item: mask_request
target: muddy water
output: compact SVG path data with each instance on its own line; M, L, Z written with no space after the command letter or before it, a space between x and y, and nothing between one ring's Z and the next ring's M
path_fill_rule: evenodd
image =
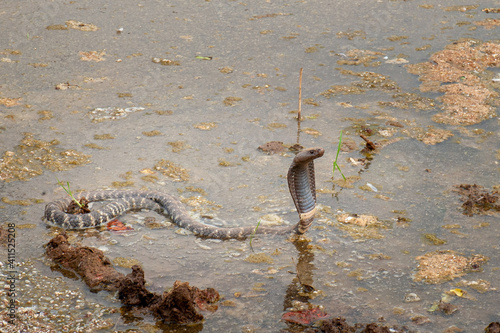
M111 188L152 189L175 193L187 200L193 212L213 217L206 222L230 226L253 225L266 213L281 216L287 224L297 220L284 178L294 154L265 155L256 148L273 139L291 145L297 142L296 118L299 68L304 68L300 145L325 147L326 155L316 163L318 196L321 212L306 241L294 244L281 237L260 237L253 241L253 249L270 257L273 262L252 263L244 260L252 253L248 242L200 240L171 226L151 230L142 223L148 215L163 223L164 217L145 212L124 217L136 230L126 234L72 232L72 242L102 248L111 259L123 257L141 262L152 290L161 291L179 279L200 287L215 287L226 299L195 331L275 332L288 326L279 320L284 312L299 302L322 306L330 315L346 317L349 323L377 321L382 316L389 325L405 325L416 331L441 331L452 326L475 333L499 318L499 267L498 214L463 216L459 196L453 189L458 184L479 184L489 189L498 184L499 161L498 120L496 116L466 127L436 123L430 118L441 111L440 92L420 92L418 76L408 73L404 65L428 61L432 54L463 38L498 43L498 27L484 23L499 16L482 10L498 6L498 2L484 1L457 8L454 1L403 2L315 1L293 3L212 1L189 4L182 1L42 2L7 1L1 9L0 151L2 155L1 224L17 224L16 262L32 259L36 268L50 278L61 277L44 258L43 246L55 233L41 221L45 203L66 196L55 180L69 181L73 191ZM438 285L414 281L418 256L438 250L452 250L464 256L479 254L490 257L483 270ZM469 297L447 299L460 309L450 316L426 311L461 280L474 281L488 281L492 287L483 294L465 285ZM161 326L148 316L133 319L110 313L111 328L121 331L129 329L178 331L182 328ZM332 183L332 166L341 129L345 143L352 143L338 157L344 175L361 177L350 188ZM379 222L370 232L355 231L336 221L340 213L376 216ZM394 93L412 93L431 100L423 110L407 100L407 107L382 106L379 102L394 102ZM119 307L109 295L88 293L80 281L66 279L67 289L82 289L88 299L104 306ZM368 135L372 141L386 144L376 154L361 154L364 144L358 134ZM490 68L478 74L497 93L499 69ZM434 138L428 126L454 134L427 145L417 134ZM161 159L172 162L178 168L163 174L154 168ZM313 294L298 293L297 272L302 282L317 289ZM344 86L344 90L363 89L362 94L327 93L335 85ZM408 293L418 294L420 302L403 302ZM423 238L430 234L447 243L438 245ZM374 72L383 76L363 79L362 72ZM9 157L19 159L5 166Z

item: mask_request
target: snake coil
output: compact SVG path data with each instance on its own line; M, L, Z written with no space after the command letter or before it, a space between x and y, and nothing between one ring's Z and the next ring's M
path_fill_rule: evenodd
M100 190L80 193L77 199L84 197L90 202L114 199L99 209L86 214L70 214L65 211L73 200L69 198L56 201L46 204L44 216L47 222L66 229L83 229L97 227L130 210L137 209L146 209L162 211L172 219L173 223L192 232L198 236L216 239L244 239L253 233L260 234L284 234L292 232L299 234L305 233L313 221L316 208L315 175L314 170L314 160L324 155L324 148L311 148L300 151L295 157L289 169L287 177L290 192L300 218L299 222L295 226L273 227L259 227L256 231L254 227L240 227L228 228L211 226L199 222L192 218L179 199L169 194L155 191Z

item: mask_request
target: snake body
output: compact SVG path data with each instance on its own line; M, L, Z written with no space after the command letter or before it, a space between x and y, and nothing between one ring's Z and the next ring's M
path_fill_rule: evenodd
M313 160L324 155L324 148L312 148L303 150L296 155L289 169L287 177L290 192L300 218L299 222L295 226L273 227L259 227L256 231L254 227L240 227L228 228L211 226L199 222L192 218L181 202L175 197L166 193L155 191L116 190L100 190L80 193L77 199L85 198L90 202L112 200L100 209L86 214L70 214L65 211L73 200L69 198L55 201L47 204L45 208L45 218L48 223L67 229L83 229L97 227L130 210L139 209L146 209L162 211L171 218L172 222L180 227L188 230L201 237L217 239L243 239L254 233L259 234L284 234L292 232L299 234L305 233L313 221L316 205L315 178Z

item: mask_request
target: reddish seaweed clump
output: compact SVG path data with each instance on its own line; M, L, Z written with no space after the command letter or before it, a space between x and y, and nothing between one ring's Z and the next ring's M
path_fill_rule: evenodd
M112 292L117 291L118 297L124 305L136 308L142 311L148 311L156 317L167 323L187 324L201 322L204 316L197 311L200 310L217 311L216 303L219 299L219 294L215 289L209 288L202 290L185 282L175 281L172 289L160 295L146 290L144 272L140 266L134 265L131 273L125 276L115 270L110 261L100 250L90 247L72 247L67 240L67 235L63 234L55 237L46 245L46 254L65 270L70 270L79 275L92 291L107 290Z

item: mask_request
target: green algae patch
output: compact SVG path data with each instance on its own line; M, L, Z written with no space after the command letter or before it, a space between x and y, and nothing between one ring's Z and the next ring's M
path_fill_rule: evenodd
M443 245L447 243L447 241L439 238L434 234L424 234L423 237L424 241L433 245Z

